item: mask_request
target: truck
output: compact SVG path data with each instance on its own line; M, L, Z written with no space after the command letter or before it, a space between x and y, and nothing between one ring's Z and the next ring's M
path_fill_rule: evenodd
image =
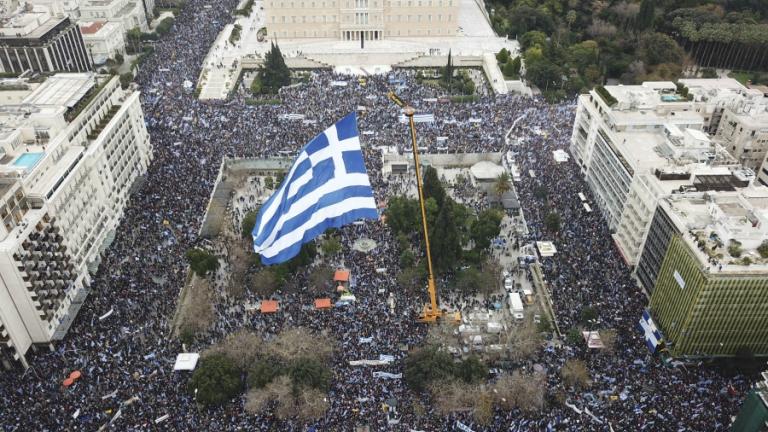
M524 318L523 311L523 303L521 299L520 294L516 292L509 293L508 301L510 309L510 313L511 313L515 320L521 320Z

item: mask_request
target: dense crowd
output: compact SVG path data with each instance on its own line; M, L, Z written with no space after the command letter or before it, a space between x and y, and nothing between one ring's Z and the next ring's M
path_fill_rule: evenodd
M401 373L406 348L421 344L427 329L414 321L415 308L422 303L400 289L396 281L399 251L390 230L378 221L341 229L343 262L356 278L356 304L323 312L306 310L314 296L301 290L279 296L281 311L272 315L255 314L218 303L216 324L187 350L199 351L239 328L250 328L269 336L288 326L303 326L332 335L340 343L333 359L333 376L327 415L311 424L321 431L350 431L358 424L368 424L372 430L452 431L458 420L475 430L635 431L725 430L748 384L744 378L726 378L707 368L669 368L650 355L635 327L646 301L612 243L610 234L598 212L585 213L577 194L590 194L574 163L555 164L551 150L567 148L575 109L573 103L550 105L537 98L486 95L471 103L442 103L435 88L417 85L412 74L400 71L381 77L368 77L365 83L329 72L314 72L309 82L280 91L281 105L246 106L244 86L227 102L200 102L182 85L185 80L196 82L206 51L224 25L230 21L235 1L226 0L207 10L201 0L190 0L177 18L173 31L155 44L155 52L142 63L137 80L155 156L143 185L131 198L115 240L105 256L88 297L66 339L54 344L54 350L30 355L31 369L1 374L0 423L5 431L97 430L108 423L113 430L237 431L306 430L307 426L295 421L280 421L267 412L256 415L244 412L242 398L213 409L198 409L188 388L189 373L172 371L175 356L184 348L170 336L172 318L186 273L185 250L200 243L197 235L222 157L273 156L300 149L313 136L348 113L357 109L367 165L378 203L385 201L395 190L382 175L381 146L408 146L407 129L398 120L399 111L385 96L396 81L400 96L437 120L419 125L419 145L433 152L515 151L522 172L536 171L516 184L530 232L519 244L541 239L555 241L559 253L543 261L560 327L568 330L578 321L579 305L592 305L599 314L598 327L619 330L615 355L598 355L567 345L544 348L530 360L547 370L549 396L561 390L575 406L588 406L598 421L553 401L541 414L496 411L490 425L476 425L468 412L442 418L430 408L425 396L407 390L401 380L373 377L373 370ZM583 393L564 387L557 371L571 356L586 360L594 382L590 392L621 395L615 400L585 398ZM536 190L542 186L547 192L546 201L562 215L563 227L554 239L544 231L545 204ZM395 357L390 365L373 368L348 366L349 360L374 359L382 355ZM389 399L397 399L400 425L389 426L380 404ZM356 253L349 245L364 236L378 243L372 253ZM62 378L77 368L84 377L70 388L61 387ZM304 119L285 119L284 114L302 114ZM425 412L415 413L416 402L426 406ZM386 303L390 292L394 297L394 309ZM347 86L332 86L331 81L347 81ZM111 309L115 313L104 319L98 318ZM158 425L153 421L165 415L169 417ZM294 275L300 285L305 275Z

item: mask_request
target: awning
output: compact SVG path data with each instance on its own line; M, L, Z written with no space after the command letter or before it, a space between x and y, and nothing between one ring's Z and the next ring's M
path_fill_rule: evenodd
M331 308L331 299L329 298L322 298L318 299L315 299L315 308L318 309L324 309Z
M350 274L349 271L343 270L336 270L334 276L334 281L343 282L348 282Z
M273 313L277 312L278 308L278 302L274 300L263 300L260 307L261 313Z

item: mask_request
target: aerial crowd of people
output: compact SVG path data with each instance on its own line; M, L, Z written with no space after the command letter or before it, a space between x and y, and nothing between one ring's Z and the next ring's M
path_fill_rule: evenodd
M373 430L430 431L456 430L457 422L475 431L538 430L575 431L725 431L750 385L746 377L726 377L711 367L669 367L650 354L636 325L647 301L617 251L599 211L586 213L577 194L591 195L574 162L556 163L551 151L568 148L575 108L573 101L550 105L541 99L509 95L483 96L474 102L452 103L440 100L441 90L417 84L413 72L395 70L388 75L366 77L365 81L324 71L313 71L308 82L280 90L281 105L246 106L244 86L228 101L199 101L182 83L196 80L207 49L230 18L236 2L227 0L205 9L203 0L188 0L169 34L157 41L136 78L155 155L145 181L131 198L113 244L106 252L87 299L66 338L29 356L30 368L0 374L0 423L4 431L37 431L96 430L105 425L113 430L241 431L303 431L312 426L319 431L350 431L363 423ZM242 397L219 407L199 409L188 387L189 372L173 372L173 363L183 344L171 336L171 322L187 270L184 251L201 243L197 235L223 157L271 157L295 151L346 114L356 110L367 167L378 203L386 202L394 188L383 175L379 146L408 147L408 129L397 119L401 111L386 98L392 89L422 113L434 114L435 122L418 124L420 145L431 152L514 152L523 176L515 185L528 226L528 235L519 239L520 246L538 240L553 240L558 254L542 261L559 327L566 330L576 325L583 305L596 309L595 329L611 328L617 331L616 351L609 356L563 342L538 351L528 363L542 365L547 374L548 395L565 391L570 405L589 408L594 418L552 401L539 414L496 410L489 425L477 424L468 411L441 417L422 396L408 389L401 379L374 377L374 370L400 374L408 348L422 344L428 328L415 321L415 309L422 304L397 286L399 248L389 228L378 220L341 229L343 262L355 277L356 304L327 311L306 310L314 296L301 291L281 295L279 313L266 315L216 305L216 324L186 349L197 353L237 329L248 328L269 336L290 325L328 332L339 344L333 359L333 376L326 415L310 423L278 419L268 411L256 415L244 411ZM567 358L584 359L592 377L591 397L564 385L558 371ZM399 424L390 426L380 404L393 398L397 401ZM548 232L543 221L549 208L561 214L562 225L559 233ZM349 366L349 361L376 358L392 356L390 364L374 367ZM351 243L363 237L377 242L371 253L355 252ZM84 375L74 386L62 387L62 379L73 369ZM414 401L427 407L417 415ZM394 308L386 301L391 292Z

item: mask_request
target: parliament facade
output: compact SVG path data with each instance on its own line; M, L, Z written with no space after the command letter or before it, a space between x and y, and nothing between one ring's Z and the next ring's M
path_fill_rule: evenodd
M285 38L290 39L305 38L367 41L401 37L443 37L456 35L458 30L459 0L265 0L266 23L268 35L276 39Z

